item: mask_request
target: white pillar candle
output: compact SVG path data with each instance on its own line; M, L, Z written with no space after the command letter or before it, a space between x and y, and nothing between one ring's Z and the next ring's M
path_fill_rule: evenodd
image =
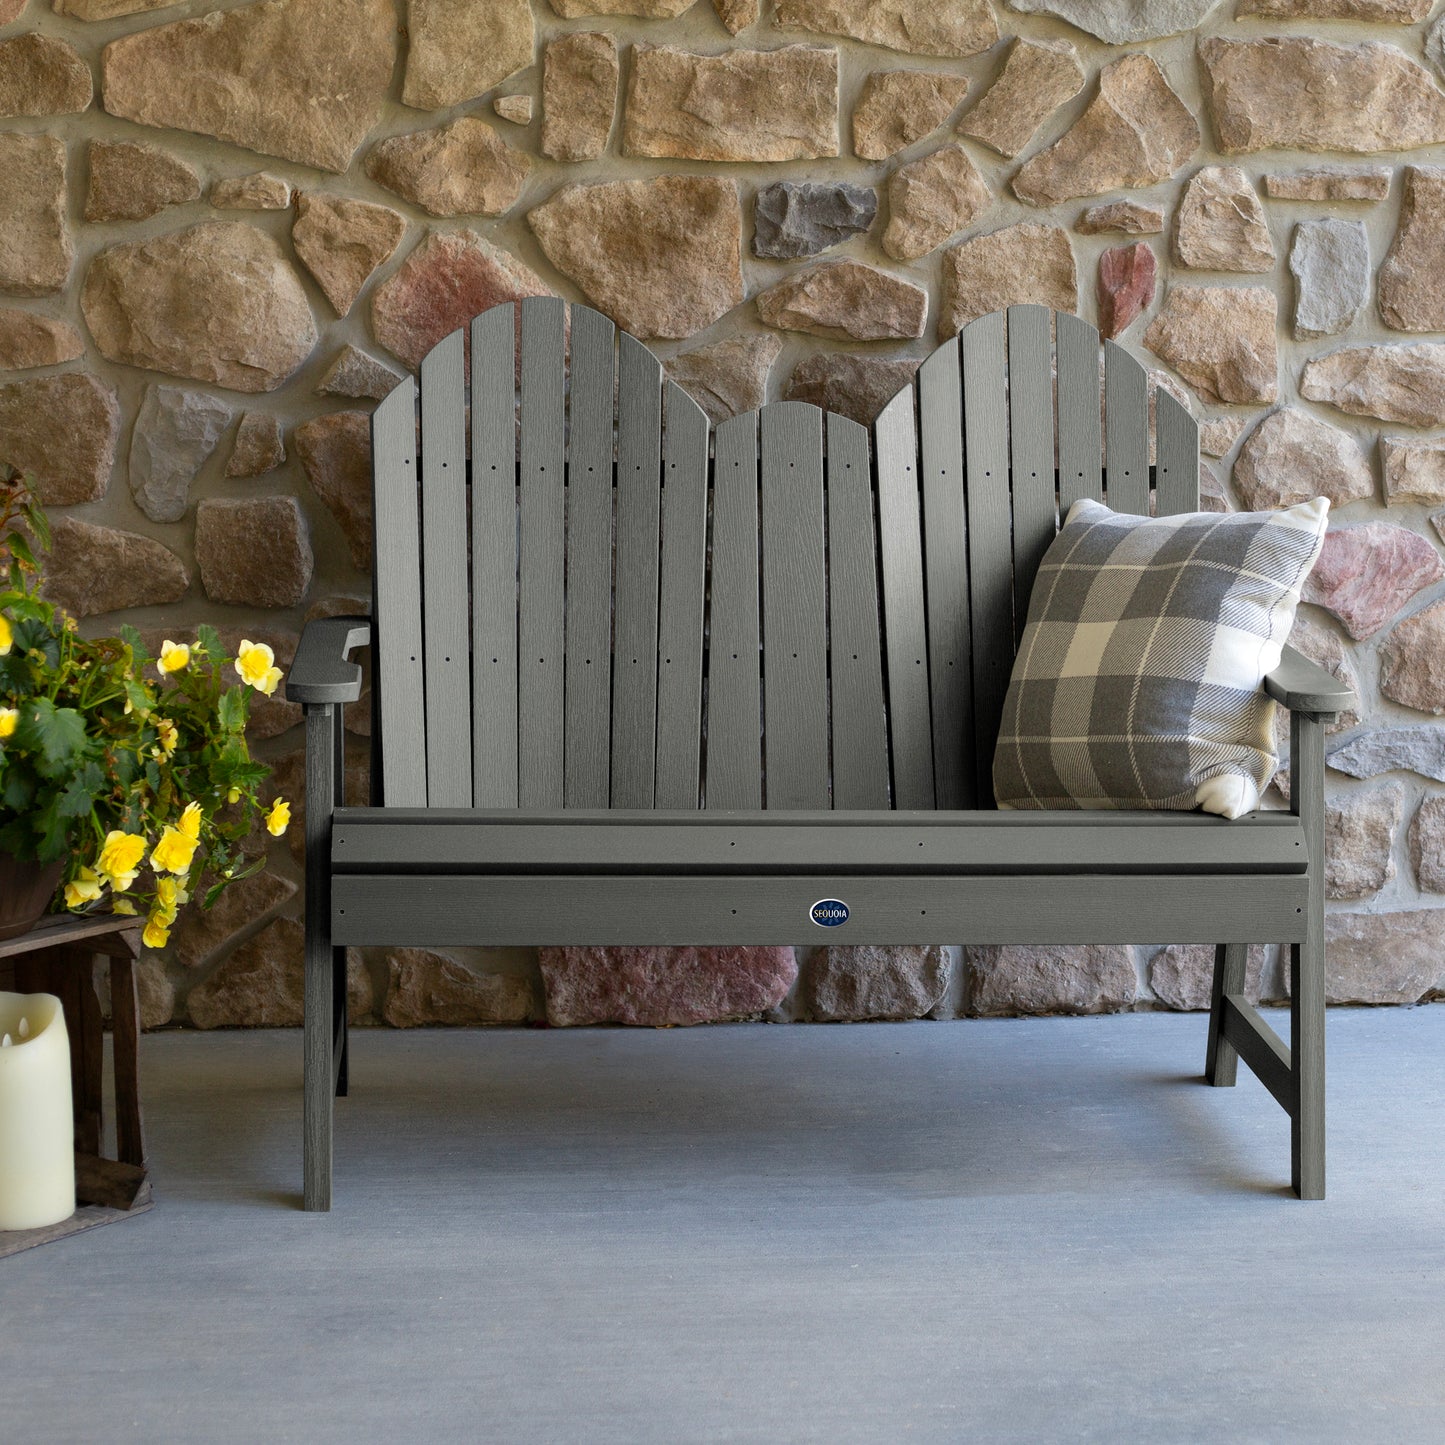
M0 992L0 1038L9 1037L0 1047L0 1230L40 1228L66 1220L76 1208L73 1117L69 1044L61 1002L54 995Z

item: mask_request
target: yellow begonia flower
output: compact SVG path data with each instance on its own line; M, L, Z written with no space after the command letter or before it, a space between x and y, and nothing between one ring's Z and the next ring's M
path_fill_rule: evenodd
M11 651L13 644L13 633L11 625L4 615L0 613L0 656L6 655Z
M103 892L103 883L93 869L82 867L74 880L67 883L64 892L66 908L75 909L88 902L98 899Z
M227 793L227 802L233 804L240 800L241 791L238 787L232 786Z
M147 948L160 949L167 945L169 938L169 926L160 918L152 913L142 933L142 942Z
M174 642L167 638L162 643L159 657L156 664L158 672L163 676L185 669L190 660L190 648L188 644Z
M8 738L14 734L17 728L19 716L18 709L9 707L0 707L0 739Z
M161 918L168 926L174 922L179 906L186 898L179 879L162 877L157 879L155 904L151 915L151 919Z
M146 840L143 835L127 833L119 830L111 830L106 836L96 866L97 872L108 881L114 890L123 891L134 881L146 848Z
M128 916L134 916L137 911L135 906L130 900L123 898L113 898L111 907L114 914Z
M157 746L152 752L159 761L168 758L174 752L178 742L178 731L176 726L170 719L158 718L156 722L157 734Z
M151 855L151 865L157 872L184 873L188 871L198 842L175 827L167 826Z
M265 644L255 643L242 639L234 667L246 684L269 696L274 692L282 677L282 670L274 664L274 651Z
M265 825L269 833L273 836L280 837L286 830L290 821L290 803L278 796L265 818Z
M198 840L203 819L199 802L193 801L186 806L177 824L178 830L193 840Z

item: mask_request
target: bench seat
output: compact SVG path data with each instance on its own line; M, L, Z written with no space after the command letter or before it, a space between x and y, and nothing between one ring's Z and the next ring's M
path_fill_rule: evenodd
M1293 814L1263 812L1232 822L1203 814L1023 812L769 813L566 812L358 808L337 810L332 834L331 929L333 942L458 947L484 938L492 944L728 944L743 938L756 943L928 943L942 937L965 943L1244 942L1263 936L1286 943L1302 938L1307 897L1305 834ZM824 927L811 920L812 904L838 898L849 908L845 922Z

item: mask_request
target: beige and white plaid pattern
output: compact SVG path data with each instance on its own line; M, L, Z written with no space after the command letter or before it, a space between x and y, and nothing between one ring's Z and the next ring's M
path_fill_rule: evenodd
M1277 765L1273 744L1274 703L1261 691L1262 678L1278 664L1306 577L1319 554L1327 523L1328 500L1322 497L1279 512L1181 515L1153 518L1118 514L1092 499L1076 502L1039 568L1004 708L993 770L999 808L1202 809L1235 818L1255 808Z

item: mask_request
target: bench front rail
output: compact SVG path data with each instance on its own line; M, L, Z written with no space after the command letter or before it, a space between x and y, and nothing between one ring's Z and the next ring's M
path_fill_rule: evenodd
M1292 714L1291 808L1234 821L1181 812L995 812L989 779L1000 710L1034 572L1063 511L1082 494L1138 514L1198 507L1197 430L1186 410L1161 391L1151 449L1146 373L1122 348L1100 340L1079 318L1025 306L978 320L936 352L869 430L797 403L779 403L712 429L646 350L590 309L537 298L475 320L468 380L458 332L422 362L420 392L406 379L373 417L377 633L365 617L310 623L286 686L307 714L305 1207L330 1207L333 1095L346 1092L345 948L354 945L937 943L1214 943L1217 951L1206 1074L1230 1084L1242 1056L1292 1117L1294 1189L1304 1198L1323 1197L1323 724L1352 700L1331 675L1290 651L1264 686ZM371 643L375 679L372 806L348 806L342 790L342 709L361 692L353 651ZM1289 946L1294 1050L1287 1048L1242 997L1248 944ZM840 900L848 917L823 931L811 917L819 900Z

